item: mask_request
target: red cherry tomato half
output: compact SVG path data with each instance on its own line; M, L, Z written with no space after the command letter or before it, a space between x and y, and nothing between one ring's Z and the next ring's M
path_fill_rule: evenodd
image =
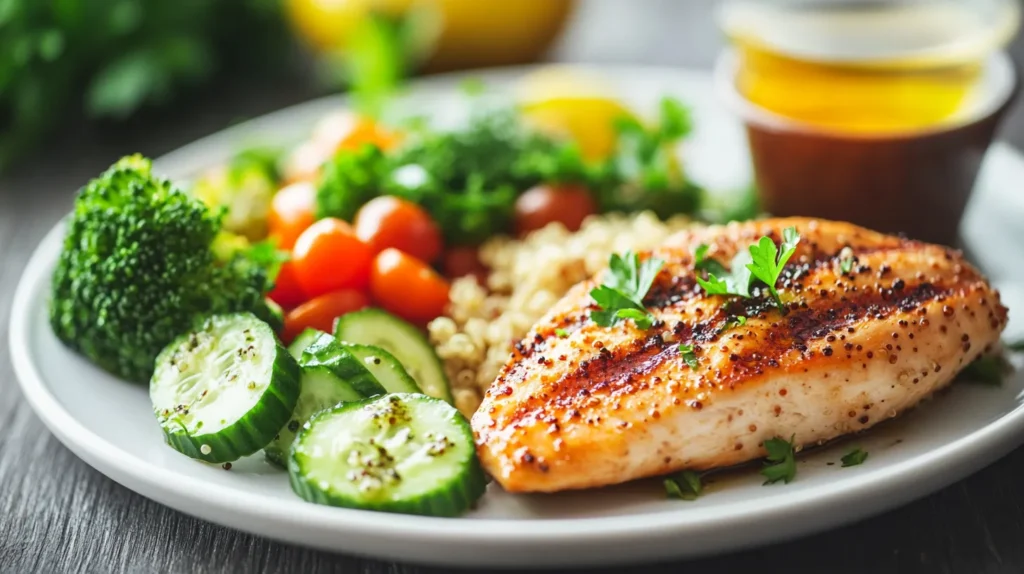
M388 311L410 321L421 325L443 314L449 298L449 284L434 269L424 262L394 248L389 248L378 254L373 263L371 275L371 293L375 302Z
M446 249L442 259L442 270L447 278L454 279L469 275L474 276L481 285L485 285L489 271L486 265L480 260L478 249L470 246L457 246Z
M370 303L365 293L354 290L343 290L326 294L312 299L288 312L285 316L285 325L281 340L287 345L305 329L312 328L327 332L332 332L334 322L338 317L346 313L364 308Z
M291 250L300 234L316 221L314 216L316 196L315 186L309 182L299 182L285 187L278 191L273 197L268 217L269 236L276 240L279 248Z
M289 309L303 303L307 298L300 285L296 276L293 261L288 261L283 263L276 279L274 289L268 294L269 298L276 302L284 308Z
M392 196L380 196L366 203L358 212L354 221L355 232L360 239L369 244L378 252L388 248L396 248L423 261L431 262L440 255L442 247L442 236L438 227L427 212L414 203Z
M578 231L586 217L597 212L597 205L591 194L586 188L576 185L560 185L542 184L529 189L518 198L515 204L515 230L520 236L541 228L553 222L561 222L569 231Z
M295 244L292 259L298 281L306 295L313 297L344 289L365 289L369 282L369 273L374 254L371 247L357 238L351 226L342 220L333 218L325 218L313 224L300 235Z

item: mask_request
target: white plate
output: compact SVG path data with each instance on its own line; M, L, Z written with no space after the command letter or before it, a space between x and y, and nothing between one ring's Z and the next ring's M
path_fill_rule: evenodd
M173 508L222 525L303 545L388 559L460 565L574 565L640 561L703 554L770 542L852 521L915 499L961 478L1000 457L1024 439L1024 378L1020 372L999 388L961 384L908 415L864 435L800 457L798 478L792 484L763 487L756 471L737 472L714 480L706 494L694 502L667 501L657 481L639 482L605 490L544 496L511 496L492 485L479 508L461 519L438 519L331 508L304 503L291 493L284 475L256 457L236 463L231 472L192 461L165 446L151 411L146 389L112 378L61 346L48 328L46 310L47 281L61 245L60 226L48 235L30 261L15 297L10 334L12 358L27 400L52 432L83 460L122 485ZM741 129L716 106L709 76L671 69L602 68L630 103L648 108L663 93L675 94L692 104L699 131L686 152L686 164L695 177L714 186L738 186L749 178ZM192 144L158 161L159 170L181 178L227 157L241 142L298 140L321 114L344 103L340 98L329 98L281 111ZM1024 177L1024 162L1008 148L998 146L991 155L968 223L968 239L1009 232L993 228L1013 221L1002 198ZM461 106L453 91L459 78L450 76L417 83L410 93L409 106L454 118ZM1004 264L1005 297L1011 308L1024 301L1024 293L1006 273L1023 265L1005 237L987 243L986 258ZM864 465L844 470L835 462L853 444L871 452ZM491 86L508 86L522 69L484 74Z

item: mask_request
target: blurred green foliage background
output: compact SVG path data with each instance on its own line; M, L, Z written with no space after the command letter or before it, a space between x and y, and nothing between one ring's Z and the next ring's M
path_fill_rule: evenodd
M0 171L36 146L69 115L79 111L90 118L125 118L141 108L164 103L179 93L225 71L267 73L288 51L280 49L287 38L280 0L0 0Z

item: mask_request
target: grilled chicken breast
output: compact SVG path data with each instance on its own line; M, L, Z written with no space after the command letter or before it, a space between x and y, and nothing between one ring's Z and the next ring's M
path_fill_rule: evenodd
M546 492L602 486L685 469L698 470L733 465L764 456L763 442L771 437L794 437L797 445L811 445L867 428L898 415L951 382L958 371L997 343L1008 316L997 293L957 251L874 232L845 223L806 219L777 219L684 231L642 257L656 256L666 262L643 302L657 320L651 329L641 330L630 320L605 329L588 318L595 306L588 294L601 277L576 285L517 345L471 421L484 468L507 490ZM765 292L748 299L708 295L696 284L693 253L700 244L710 245L707 255L727 266L735 253L768 234L779 245L783 229L795 226L802 239L777 284L788 312L777 310ZM693 345L698 364L692 369L680 354L680 344ZM747 316L746 325L726 327L730 317ZM844 274L843 259L854 259Z

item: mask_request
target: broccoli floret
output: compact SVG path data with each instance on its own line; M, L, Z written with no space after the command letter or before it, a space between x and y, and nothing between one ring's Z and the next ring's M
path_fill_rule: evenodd
M213 313L251 311L262 317L265 313L264 293L270 283L265 269L235 256L226 262L218 261L211 247L221 228L221 214L210 210L200 201L152 174L150 161L137 155L124 158L81 190L69 220L63 249L51 280L50 324L60 340L109 372L136 382L146 382L151 376L156 355L177 336L189 330L197 319Z

